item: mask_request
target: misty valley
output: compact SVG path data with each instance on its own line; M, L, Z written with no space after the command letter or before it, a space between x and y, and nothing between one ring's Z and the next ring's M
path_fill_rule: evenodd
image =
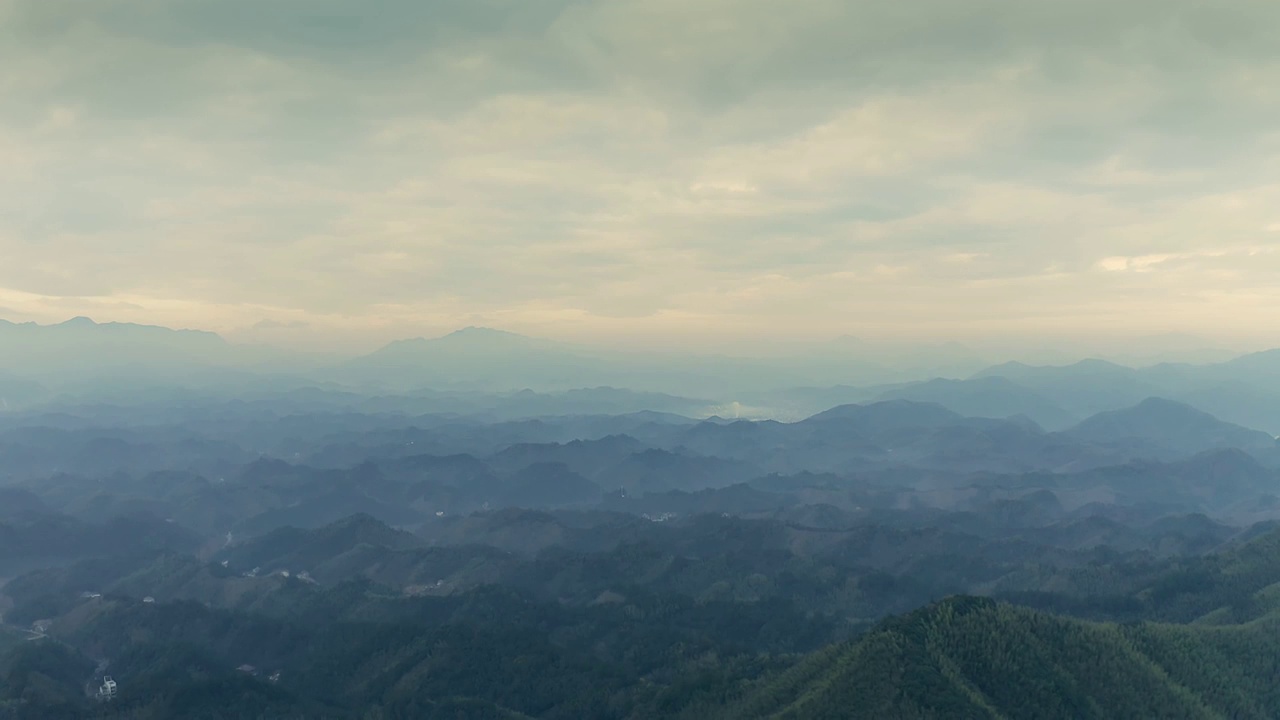
M510 335L471 331L404 350L396 363L318 365L284 378L272 366L211 358L211 340L156 328L84 324L20 327L26 358L75 349L92 367L11 363L0 426L0 718L1134 718L1274 718L1280 708L1280 452L1265 394L1280 362L1269 353L1215 364L1133 368L1095 360L1066 366L997 365L954 378L823 387L774 369L771 384L726 372L713 398L680 395L716 366L689 358L641 371ZM547 371L597 363L599 377L649 378L632 390L554 381ZM775 417L725 418L715 410L749 406ZM439 388L437 371L467 387ZM493 379L504 356L509 378Z
M1280 692L1280 0L0 0L0 720L1279 720Z

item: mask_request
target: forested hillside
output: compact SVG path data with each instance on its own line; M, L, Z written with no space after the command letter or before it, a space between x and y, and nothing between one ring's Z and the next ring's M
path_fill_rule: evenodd
M1007 718L1079 720L1099 718L1273 718L1280 714L1280 693L1274 680L1280 669L1280 617L1249 624L1215 628L1145 623L1121 625L1066 619L973 597L957 597L883 623L859 640L823 650L767 682L733 707L724 717L796 719L898 719Z
M1278 709L1266 683L1280 603L1280 466L1266 435L1244 430L1175 404L1151 401L1053 433L1024 418L974 418L936 404L896 399L833 408L794 422L693 419L657 413L497 420L478 416L306 411L289 402L79 407L0 417L0 718L598 718L602 720L877 717L1267 717ZM118 695L102 702L95 693L110 676Z

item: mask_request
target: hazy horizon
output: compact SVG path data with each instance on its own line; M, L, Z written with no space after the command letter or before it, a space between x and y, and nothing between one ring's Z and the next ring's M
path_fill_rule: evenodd
M588 344L738 352L765 343L813 343L848 335L883 342L961 342L970 346L1142 353L1141 338L1181 332L1238 352L1280 346L1272 318L1280 307L1280 182L1280 60L1273 49L1280 5L1249 0L1050 4L993 0L910 4L800 0L786 6L746 0L703 3L541 0L522 3L191 0L162 5L127 1L0 0L0 239L0 318L51 323L74 316L217 331L232 341L324 350L369 350L396 338L434 336L471 325Z
M0 717L5 718L457 718L777 720L781 718L1280 718L1280 322L1280 0L0 0Z
M691 356L781 359L823 355L861 357L867 361L914 358L923 353L933 353L937 362L954 368L967 365L974 370L1010 362L1050 365L1067 365L1084 360L1099 359L1140 367L1169 362L1212 363L1271 348L1266 346L1254 348L1216 344L1209 339L1181 333L1128 337L1080 339L1073 344L1061 339L1059 344L1039 344L1029 339L979 339L969 343L929 338L919 340L859 337L848 335L807 340L777 340L708 346L648 344L636 346L594 338L583 340L527 335L500 328L474 325L449 329L437 334L394 336L374 344L348 344L334 348L296 347L287 342L271 342L233 332L229 334L206 328L161 325L151 327L216 334L232 346L256 346L336 358L364 356L404 342L444 339L472 334L478 336L509 336L547 342L556 347L587 352L637 352ZM97 325L149 325L76 316L58 322L18 321L0 316L0 324L27 325L45 328L75 325L83 321ZM952 376L961 377L968 373L952 371Z
M180 322L167 323L147 316L67 313L58 316L34 318L16 314L0 314L0 322L54 326L85 318L99 325L120 323L213 333L236 345L258 345L300 352L352 356L366 354L403 340L438 339L463 330L477 328L590 348L759 357L803 352L807 349L862 343L869 347L900 348L952 346L982 353L992 363L1023 359L1059 362L1096 357L1126 362L1200 361L1207 358L1222 358L1278 348L1280 341L1270 342L1264 337L1242 339L1176 331L1140 334L1025 335L947 336L909 336L843 333L796 336L778 335L724 339L581 334L570 328L563 332L524 331L496 325L459 323L425 328L409 324L403 327L381 328L374 332L328 336L299 336L301 331L314 329L307 325L263 321L246 328L224 328Z

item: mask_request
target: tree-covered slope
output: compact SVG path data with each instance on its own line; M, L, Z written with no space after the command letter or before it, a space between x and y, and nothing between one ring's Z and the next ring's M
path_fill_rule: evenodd
M1150 624L1115 625L1067 619L978 598L960 596L886 622L857 641L827 649L777 677L728 710L724 717L745 718L919 720L937 719L1076 720L1114 718L1273 718L1280 714L1280 692L1273 683L1280 665L1275 621L1217 628Z

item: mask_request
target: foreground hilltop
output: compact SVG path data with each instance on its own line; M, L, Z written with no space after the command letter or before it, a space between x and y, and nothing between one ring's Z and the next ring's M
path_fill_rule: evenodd
M723 717L805 720L977 719L1080 720L1111 718L1273 718L1280 714L1280 695L1273 690L1279 620L1225 628L1145 624L1125 625L1101 624L1057 617L976 597L956 597L888 621L859 640L823 650L758 690Z

